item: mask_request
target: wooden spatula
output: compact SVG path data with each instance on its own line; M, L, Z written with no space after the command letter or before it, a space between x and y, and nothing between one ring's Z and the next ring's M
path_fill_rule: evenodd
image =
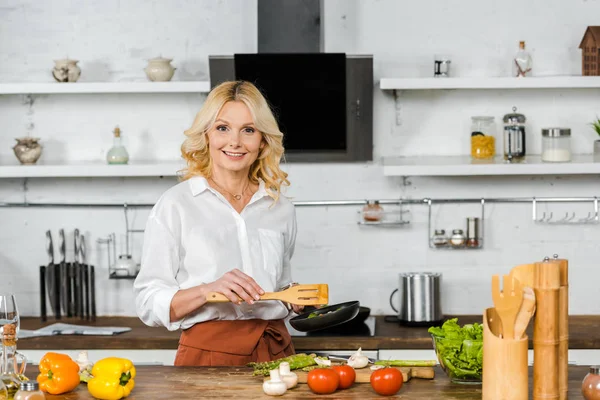
M260 301L265 300L278 300L292 304L299 305L323 305L328 304L328 284L302 284L300 285L296 285L282 291L276 292L267 292L261 296ZM229 302L230 300L223 294L214 292L210 292L207 296L207 302Z
M503 288L500 292L499 279L499 275L492 275L492 297L496 311L502 321L503 337L512 339L514 336L514 328L516 317L522 302L523 294L521 283L517 280L508 275L503 275Z
M536 305L536 299L534 291L531 287L526 286L522 288L523 290L523 299L515 321L514 335L514 339L521 339L525 333L527 327L535 311Z

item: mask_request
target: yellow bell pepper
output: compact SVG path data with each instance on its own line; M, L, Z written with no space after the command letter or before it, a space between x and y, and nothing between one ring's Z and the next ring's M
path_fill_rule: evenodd
M39 369L40 373L37 377L37 381L41 390L54 395L66 393L71 391L79 385L79 366L68 355L50 352L44 355L39 364Z
M136 370L131 361L127 359L115 357L109 357L98 361L94 365L92 371L93 378L88 381L88 391L95 398L103 400L117 400L128 396L135 386L134 379L136 375Z

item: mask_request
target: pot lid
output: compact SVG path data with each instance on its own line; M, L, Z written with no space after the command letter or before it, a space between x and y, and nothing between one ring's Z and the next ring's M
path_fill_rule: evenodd
M161 56L159 57L154 58L147 60L150 62L170 62L173 60L169 58L164 58Z
M506 123L524 123L526 122L526 118L523 114L517 113L516 114L517 107L512 107L513 113L506 114L503 118L503 122Z

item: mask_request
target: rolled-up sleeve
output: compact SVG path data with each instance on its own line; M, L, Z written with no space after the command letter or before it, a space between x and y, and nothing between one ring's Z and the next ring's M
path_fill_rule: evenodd
M295 208L294 207L292 214L291 220L287 225L287 230L284 236L284 251L281 275L277 283L277 287L280 288L289 284L292 282L291 269L291 259L293 255L295 250L295 246L297 231L297 224Z
M183 320L170 322L170 307L173 296L177 293L180 288L176 278L179 267L179 245L170 231L156 216L150 215L147 221L145 230L140 270L133 286L138 317L148 326L163 326L172 331L179 329Z

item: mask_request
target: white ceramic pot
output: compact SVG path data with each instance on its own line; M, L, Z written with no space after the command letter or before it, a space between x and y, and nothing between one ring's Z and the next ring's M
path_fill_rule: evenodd
M594 147L593 156L594 162L600 162L600 140L595 140L594 143Z
M160 57L148 60L148 66L144 70L147 76L150 81L170 81L173 76L176 69L170 63L173 59L169 59Z
M81 69L77 66L78 60L63 59L61 60L55 60L55 65L52 71L52 74L56 81L61 82L76 82L79 78L81 74Z
M22 138L16 138L17 144L13 148L15 155L20 162L25 165L30 165L35 164L41 155L42 151L42 146L37 142L41 139L37 138L24 137Z

